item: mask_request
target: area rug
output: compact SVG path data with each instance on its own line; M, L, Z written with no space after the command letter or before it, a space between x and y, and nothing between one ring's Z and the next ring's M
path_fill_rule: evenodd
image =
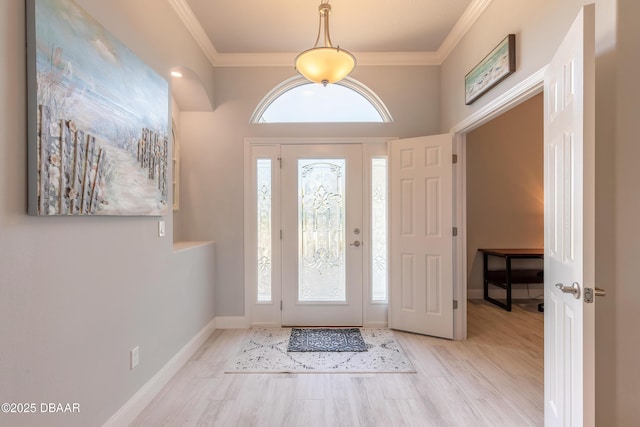
M230 373L397 373L416 372L391 330L385 329L362 328L360 331L368 351L358 352L287 352L292 328L272 328L270 329L254 329L238 354L230 361L225 372Z
M297 328L293 328L291 332L287 352L358 352L367 351L367 347L358 328L307 328L303 329Z

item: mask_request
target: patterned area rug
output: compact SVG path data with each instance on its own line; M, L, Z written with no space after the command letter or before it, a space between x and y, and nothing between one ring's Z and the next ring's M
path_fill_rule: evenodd
M225 372L230 373L387 373L416 372L391 330L387 329L360 329L362 337L367 347L367 351L361 352L287 352L292 328L273 328L271 329L254 329L241 350L229 364Z
M346 329L334 328L321 328L305 329L293 328L291 332L287 352L357 352L367 351L367 347L358 328L350 328Z

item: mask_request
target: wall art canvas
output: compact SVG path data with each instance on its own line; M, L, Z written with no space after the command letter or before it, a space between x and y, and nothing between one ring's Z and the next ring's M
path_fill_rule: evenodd
M465 76L465 102L467 106L472 103L499 83L515 71L516 66L515 51L515 34L509 34L477 65Z
M28 101L29 213L35 215L162 215L166 213L168 199L169 149L168 123L169 107L168 82L150 68L72 0L27 0Z

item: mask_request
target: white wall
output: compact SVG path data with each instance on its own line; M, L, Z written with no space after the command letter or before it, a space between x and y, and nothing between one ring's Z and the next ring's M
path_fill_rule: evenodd
M638 217L638 193L624 188L625 183L637 182L638 171L631 166L623 167L618 163L623 159L627 161L637 154L637 147L623 142L620 136L619 114L633 106L633 114L638 115L637 96L624 102L618 99L616 81L618 73L625 73L631 69L637 73L638 9L636 0L596 0L596 197L596 282L609 290L609 298L599 299L596 308L596 371L597 425L635 425L640 418L637 402L640 384L638 370L625 355L638 353L640 346L636 340L627 338L636 335L631 325L640 323L639 311L623 312L619 299L624 297L626 305L632 302L637 305L637 287L631 270L633 262L620 263L620 254L639 254L637 244L630 239L638 225L630 220ZM573 0L494 0L442 66L442 129L447 130L547 64L582 5L591 1ZM517 71L469 107L464 105L464 76L506 33L515 33L517 38ZM634 41L635 51L630 43L623 54L617 46L617 30ZM621 89L627 94L638 85L631 85ZM620 25L615 22L619 4L621 8L617 18ZM624 221L628 229L619 228Z
M212 245L176 254L172 250L172 216L166 216L168 235L163 240L157 237L158 218L106 217L30 217L26 215L27 186L26 129L25 9L23 1L1 1L0 6L0 56L3 68L0 78L0 268L0 402L79 402L81 413L69 415L0 415L0 426L100 426L115 412L181 348L214 317L214 249ZM80 4L164 77L173 65L186 65L202 74L202 80L213 86L213 70L167 2L152 0L126 1L82 0ZM129 350L140 345L140 365L135 371L129 371Z
M217 248L217 274L216 313L220 316L240 316L244 314L243 217L243 162L244 137L372 137L385 136L410 137L437 133L440 122L439 67L411 67L360 67L351 75L379 95L390 111L396 122L387 124L248 124L255 107L271 89L296 73L292 68L217 68L215 76L215 90L216 110L212 113L182 113L181 120L183 129L182 142L181 230L186 240L215 240Z

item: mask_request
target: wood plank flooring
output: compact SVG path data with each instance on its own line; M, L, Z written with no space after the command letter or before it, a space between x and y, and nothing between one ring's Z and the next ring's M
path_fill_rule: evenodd
M482 301L468 301L468 339L464 341L451 341L396 331L397 337L418 373L387 374L224 374L224 367L238 351L249 334L249 330L217 330L134 422L131 426L350 426L542 426L544 414L543 399L543 315L515 306L510 313Z

